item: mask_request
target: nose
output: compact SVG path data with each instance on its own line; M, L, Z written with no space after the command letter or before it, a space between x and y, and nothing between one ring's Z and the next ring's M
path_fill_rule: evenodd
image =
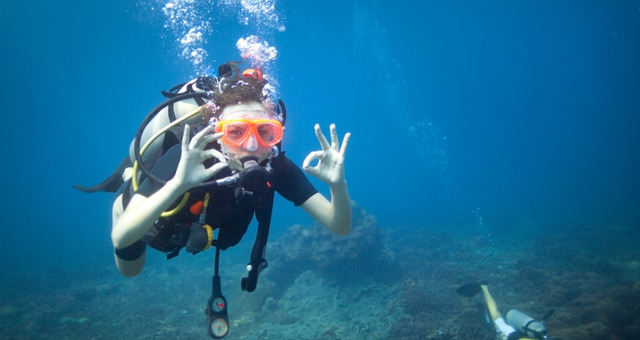
M258 143L255 135L252 133L242 146L246 149L246 150L251 152L259 150L258 149Z

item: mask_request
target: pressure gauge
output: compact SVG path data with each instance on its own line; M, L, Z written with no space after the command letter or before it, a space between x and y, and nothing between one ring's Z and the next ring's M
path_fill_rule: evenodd
M219 313L224 311L226 307L226 301L223 297L219 296L217 296L212 300L211 305L211 310L215 313Z
M210 329L212 337L218 339L222 338L226 336L229 330L229 326L227 321L223 318L219 317L214 319L213 320L210 325Z

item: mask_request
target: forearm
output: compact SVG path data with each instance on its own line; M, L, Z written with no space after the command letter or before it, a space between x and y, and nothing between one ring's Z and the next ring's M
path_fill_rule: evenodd
M352 224L351 203L345 181L340 184L335 184L330 186L331 192L331 201L328 201L322 194L318 193L312 196L304 203L300 206L318 222L335 233L341 235L345 235L349 233Z
M332 185L330 188L331 193L330 212L328 226L334 233L342 235L347 235L351 229L352 221L352 215L351 202L347 187L346 180L341 183Z
M172 179L156 192L148 197L144 197L140 195L135 195L121 216L114 223L111 235L114 247L120 249L132 244L143 236L149 230L164 211L183 194L186 190L183 185Z

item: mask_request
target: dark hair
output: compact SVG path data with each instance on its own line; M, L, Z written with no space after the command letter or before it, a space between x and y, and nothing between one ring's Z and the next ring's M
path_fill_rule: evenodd
M228 70L228 74L222 75L215 89L215 97L214 102L216 106L216 111L218 116L226 106L252 102L261 103L266 101L268 96L262 92L267 82L266 80L259 80L253 77L243 75L238 71L237 62L229 62L225 65L231 66L232 70Z

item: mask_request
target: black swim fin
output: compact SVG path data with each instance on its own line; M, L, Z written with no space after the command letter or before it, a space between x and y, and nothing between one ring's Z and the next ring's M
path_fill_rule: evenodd
M101 183L92 187L86 187L79 185L73 185L73 187L84 192L88 193L92 193L102 191L116 193L120 187L123 183L122 174L125 169L132 166L132 162L128 156L123 159L123 160L118 168L106 179Z
M468 297L472 297L481 292L481 285L486 285L489 283L485 281L481 281L479 282L472 282L466 283L459 287L456 291L459 294Z

